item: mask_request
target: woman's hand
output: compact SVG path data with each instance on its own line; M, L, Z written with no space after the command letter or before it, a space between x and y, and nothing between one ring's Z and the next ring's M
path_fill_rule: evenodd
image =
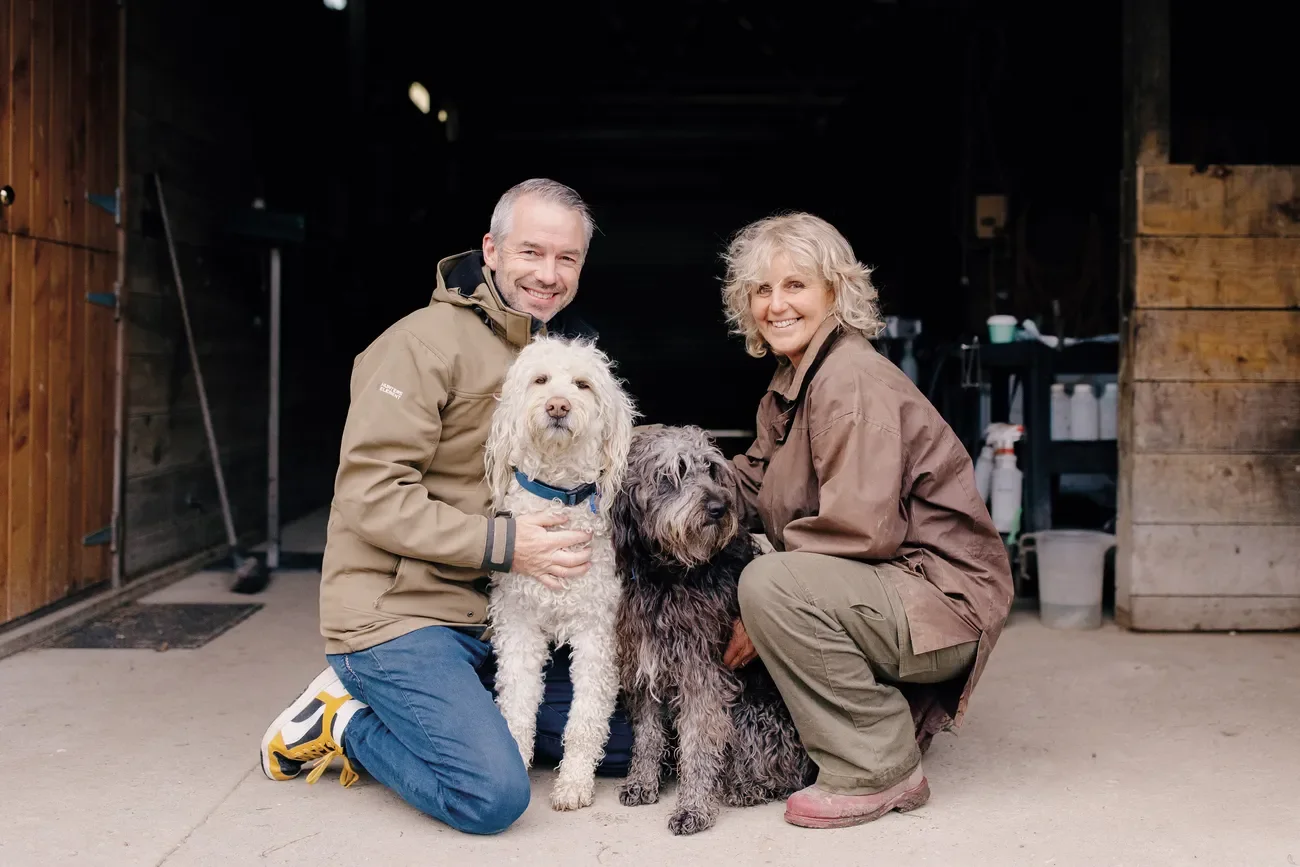
M731 669L742 667L752 661L758 655L741 620L737 618L734 624L732 636L724 653L723 663Z

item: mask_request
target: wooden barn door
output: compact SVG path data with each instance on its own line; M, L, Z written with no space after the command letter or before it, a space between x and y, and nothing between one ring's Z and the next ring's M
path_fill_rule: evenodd
M0 624L9 623L108 579L109 563L105 529L111 522L115 316L110 302L116 273L116 233L113 204L117 166L117 9L113 0L0 0L0 184L5 202L0 208Z

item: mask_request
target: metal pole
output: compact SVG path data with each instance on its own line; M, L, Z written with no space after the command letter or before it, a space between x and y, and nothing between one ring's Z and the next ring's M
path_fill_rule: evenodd
M235 531L221 464L219 452L190 318L177 254L173 238L160 176L156 171L154 177L165 236L171 260L174 278L195 379L210 453L231 555L239 566L238 538Z
M281 250L274 246L270 252L270 361L268 436L268 473L267 506L268 537L267 566L269 570L277 569L279 564L280 542L279 473L281 351L282 305L281 280Z

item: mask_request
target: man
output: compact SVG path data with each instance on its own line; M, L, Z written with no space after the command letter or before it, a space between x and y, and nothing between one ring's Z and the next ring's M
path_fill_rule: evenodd
M586 205L572 189L554 181L534 178L508 190L496 205L481 251L441 260L431 304L393 324L356 359L351 380L351 403L342 439L320 588L320 617L329 665L272 724L262 740L261 767L271 780L293 780L309 762L317 762L307 781L314 782L334 757L343 758L342 784L355 782L354 761L425 813L469 833L495 833L513 824L530 802L529 778L517 747L480 674L492 653L484 632L490 572L522 571L549 587L586 574L591 552L564 550L589 541L590 535L557 527L554 517L494 517L484 476L483 451L497 394L509 363L534 335L547 333L575 296L594 226Z

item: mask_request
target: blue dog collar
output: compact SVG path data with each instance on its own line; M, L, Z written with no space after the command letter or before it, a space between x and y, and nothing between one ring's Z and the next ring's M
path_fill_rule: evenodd
M516 468L514 474L515 478L524 490L544 499L551 500L557 500L564 506L575 506L590 498L590 509L595 514L598 510L597 487L595 483L589 483L570 489L558 488L537 480L531 479L524 473Z

